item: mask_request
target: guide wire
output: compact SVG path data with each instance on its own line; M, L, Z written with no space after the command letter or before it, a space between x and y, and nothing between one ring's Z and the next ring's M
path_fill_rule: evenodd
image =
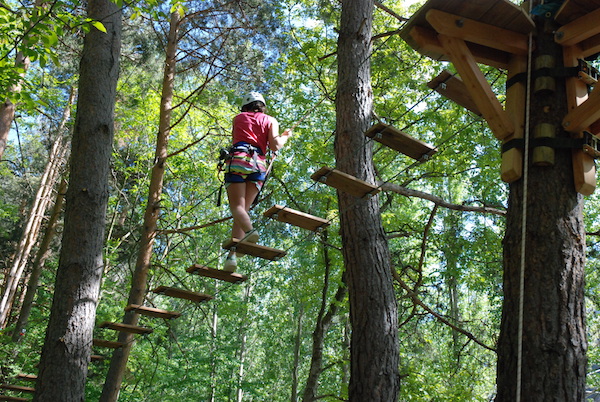
M529 32L528 42L527 80L526 89L526 99L525 116L523 162L523 186L521 232L520 262L519 283L518 329L517 350L517 369L516 402L521 402L522 371L523 357L524 303L524 290L526 258L527 211L529 160L530 118L531 92L532 64L533 32ZM529 12L531 15L532 7L532 2L529 3Z

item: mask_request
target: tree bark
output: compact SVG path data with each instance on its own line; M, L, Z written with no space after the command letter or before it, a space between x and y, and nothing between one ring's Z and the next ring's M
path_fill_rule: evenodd
M522 179L511 184L504 245L504 297L500 335L498 340L497 401L583 401L585 397L586 355L587 346L585 332L584 292L585 234L582 214L584 197L576 192L573 177L571 150L556 149L554 166L529 166L527 189ZM561 122L567 111L567 104L564 79L556 78L556 90L551 94L545 92L531 93L530 134L538 123L551 123L557 127L557 136L567 138L569 134L561 130ZM563 65L562 48L553 41L553 31L558 28L551 19L536 18L537 28L533 60L540 55L553 55L558 66ZM521 241L525 241L524 256L524 285L521 293ZM524 191L526 198L526 223L525 239L521 234L524 209ZM520 301L524 311L520 314Z
M127 304L143 304L146 296L148 274L151 264L152 251L157 231L157 223L159 216L160 204L160 197L162 192L167 152L168 141L170 133L172 105L177 49L180 21L180 14L176 11L171 14L170 27L167 46L159 120L155 157L155 162L151 174L148 199L145 212L140 244ZM124 343L123 347L116 349L113 353L109 370L103 389L100 402L117 401L124 373L133 342L133 334L120 332L118 341ZM139 318L139 314L132 312L126 312L123 319L123 323L131 325L137 325Z
M399 390L399 359L397 323L397 304L392 282L389 248L382 225L378 203L379 197L360 199L338 190L341 233L343 253L347 276L352 331L351 346L351 375L349 387L350 401L396 401ZM372 147L368 145L364 134L371 122L373 97L370 82L370 62L373 1L348 0L343 2L338 43L338 83L336 99L336 129L335 150L338 169L353 176L371 183L375 183L374 167L372 160Z
M121 9L113 2L106 0L89 0L88 5L88 17L104 24L107 32L102 32L93 27L85 37L80 69L79 92L71 153L69 186L66 197L65 222L52 306L40 363L34 401L83 401L85 397L85 385L91 351L95 317L103 269L103 253L108 196L109 192L108 178L114 131L114 108L119 70L121 35Z

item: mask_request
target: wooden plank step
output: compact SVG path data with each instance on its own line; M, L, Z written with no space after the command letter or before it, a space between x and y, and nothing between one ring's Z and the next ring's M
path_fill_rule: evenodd
M240 239L233 238L225 242L222 247L225 249L230 250L235 247L235 252L246 254L257 257L274 261L278 260L286 255L286 251L272 248L252 243L238 240Z
M105 359L105 356L99 355L91 355L91 361L101 361Z
M35 388L17 385L7 384L0 384L0 388L13 391L20 392L34 393L35 392Z
M98 326L101 328L106 328L122 332L125 332L135 334L149 334L153 332L153 329L128 324L113 322L109 322L105 321Z
M325 219L318 217L299 211L278 205L275 205L266 211L263 215L279 221L288 223L308 230L315 231L327 227L330 223Z
M374 195L382 191L378 187L356 178L348 174L335 169L332 169L327 167L323 167L311 175L311 179L322 182L341 191L348 193L357 197L362 198L368 195Z
M212 278L225 281L231 283L239 283L243 282L247 280L246 276L238 273L221 270L198 264L194 264L185 270L189 273Z
M434 90L441 95L449 99L477 115L481 117L481 113L478 107L470 95L463 81L458 76L451 73L447 70L443 70L439 75L426 84L428 87Z
M141 305L131 304L125 307L125 311L132 311L142 315L157 318L171 319L180 317L182 313L160 309Z
M30 401L26 398L13 396L4 395L0 395L0 401Z
M367 136L385 145L416 160L424 161L437 152L436 148L405 133L389 125L382 123L377 123L370 128L365 134Z
M17 379L21 380L32 381L36 381L37 379L37 375L21 373L17 375Z
M120 342L106 340L100 339L93 339L93 346L110 348L115 349L122 347L124 344Z
M600 8L600 0L566 0L558 11L555 16L555 20L561 24L566 24L575 20L585 15L590 12Z
M189 300L194 302L198 302L207 301L213 299L213 296L206 294L170 287L164 286L160 286L153 290L154 293L161 294L172 297L184 299Z

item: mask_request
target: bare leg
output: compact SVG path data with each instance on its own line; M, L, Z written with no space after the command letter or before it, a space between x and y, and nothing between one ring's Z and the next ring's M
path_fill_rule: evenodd
M259 191L256 185L250 182L246 182L242 183L232 183L227 187L227 191L231 213L233 217L232 238L242 239L245 235L245 233L253 229L253 226L248 213L256 196L257 196ZM233 254L233 251L228 254Z

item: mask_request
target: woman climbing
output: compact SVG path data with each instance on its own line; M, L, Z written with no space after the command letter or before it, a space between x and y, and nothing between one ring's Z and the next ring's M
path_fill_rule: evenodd
M254 229L248 213L266 178L265 154L268 148L275 152L283 147L293 132L287 128L283 133L279 134L279 124L275 118L266 114L266 103L262 95L256 92L251 92L242 99L241 112L233 120L233 145L230 149L230 156L225 166L225 182L230 208L233 218L232 237L248 242L257 243L259 237L258 232ZM230 250L224 265L224 270L234 272L237 267L236 253Z

